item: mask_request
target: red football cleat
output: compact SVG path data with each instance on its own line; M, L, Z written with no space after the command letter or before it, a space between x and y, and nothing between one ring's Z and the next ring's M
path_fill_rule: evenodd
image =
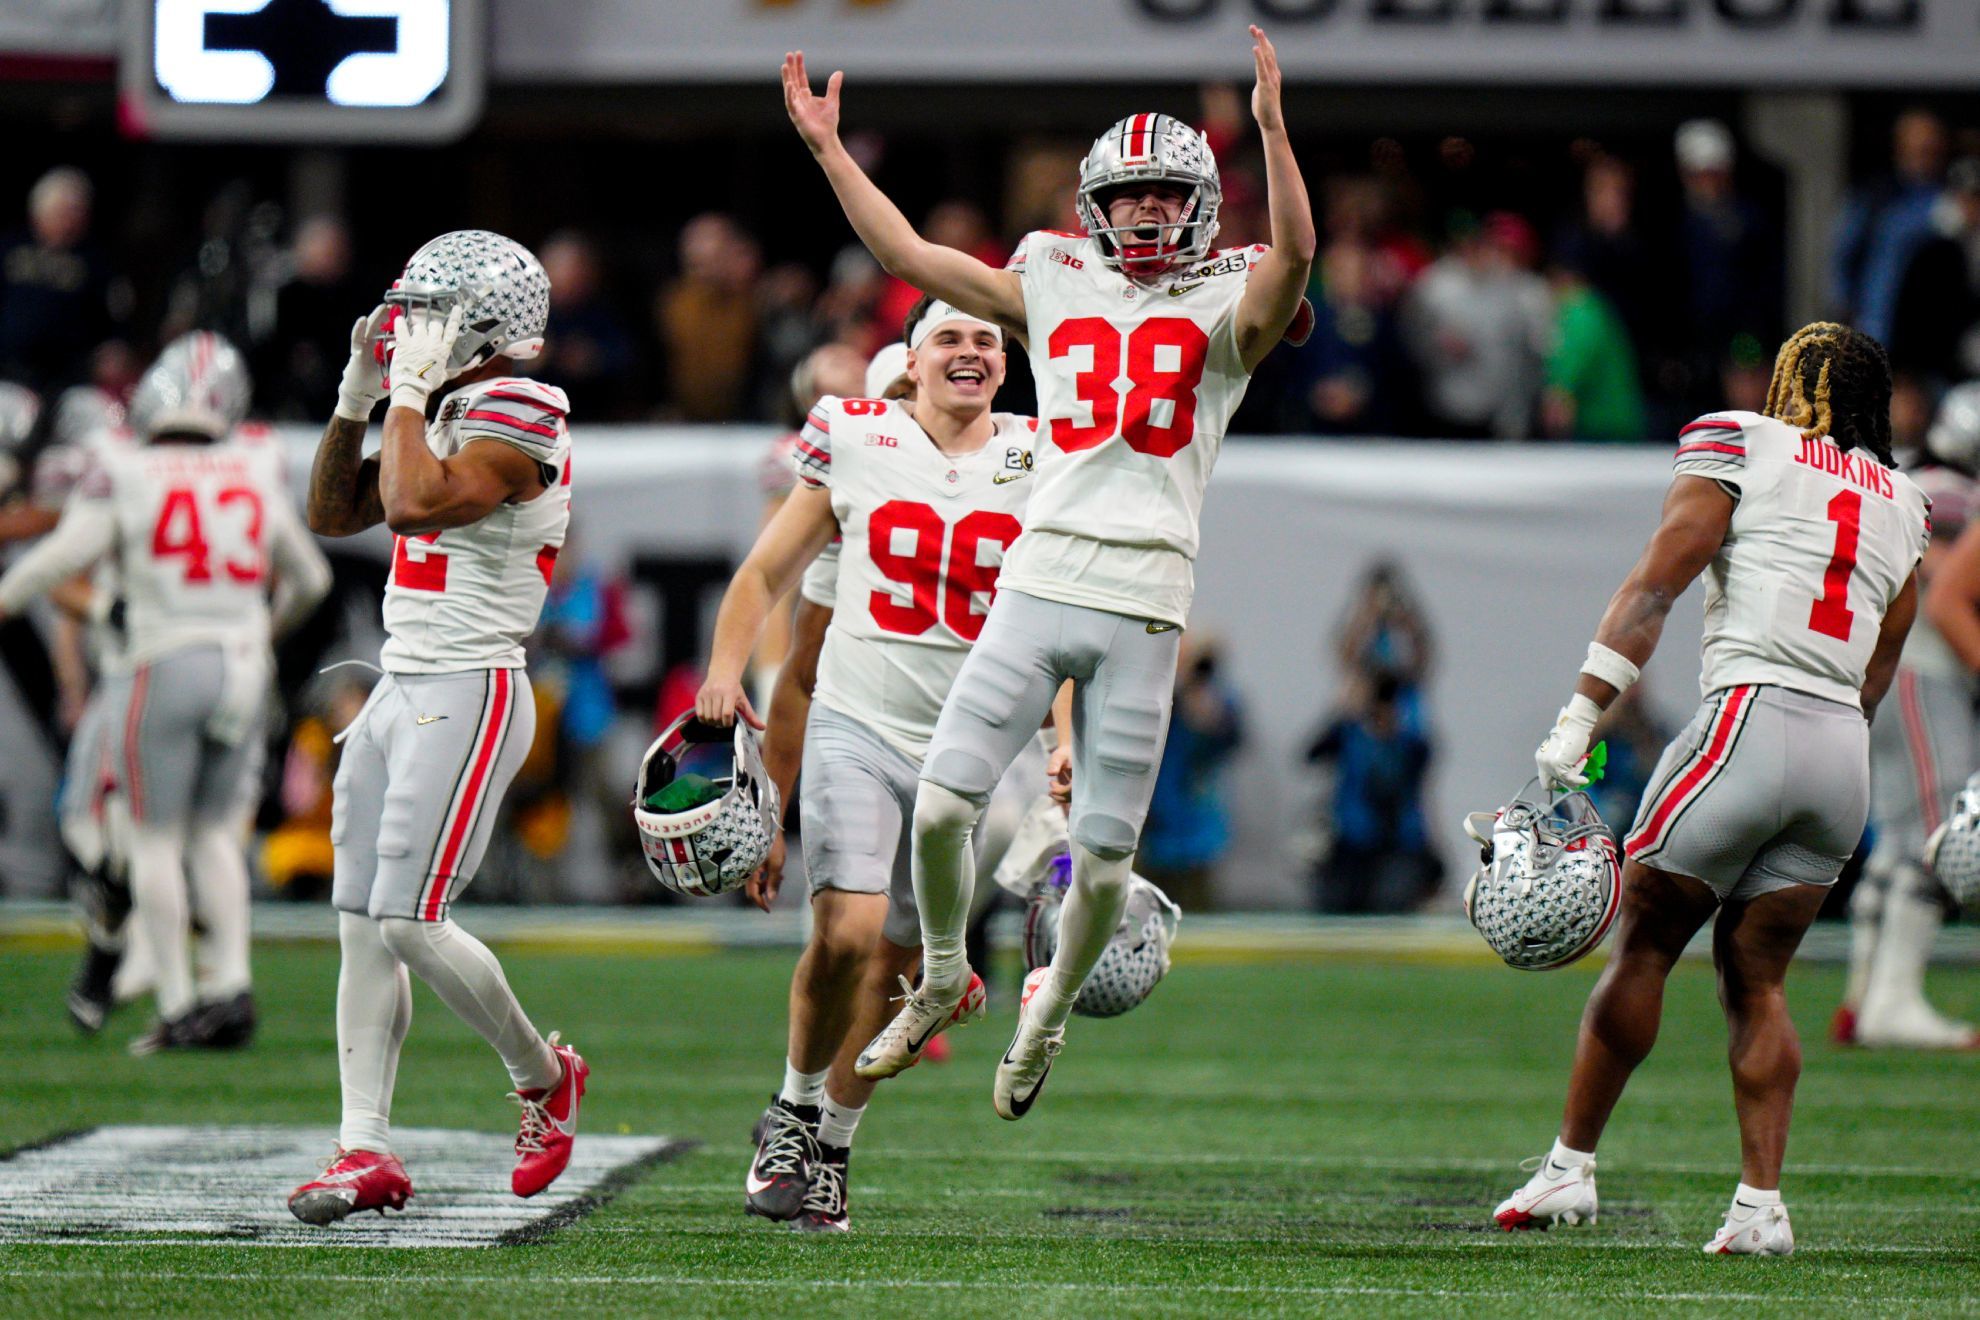
M531 1197L553 1183L568 1165L590 1068L573 1048L559 1044L559 1033L553 1032L547 1040L564 1065L564 1075L557 1085L547 1090L535 1089L511 1093L521 1104L521 1123L515 1146L519 1159L512 1176L512 1190L517 1197Z
M363 1150L346 1150L339 1148L319 1177L300 1186L289 1196L288 1207L300 1221L321 1226L331 1224L359 1211L376 1210L382 1215L385 1209L404 1210L407 1201L414 1195L413 1187L399 1159L395 1155Z
M951 1045L945 1035L938 1035L929 1040L923 1050L922 1057L929 1062L939 1064L947 1061L951 1053Z
M1851 1005L1844 1004L1838 1006L1831 1020L1829 1031L1829 1037L1832 1043L1845 1046L1857 1044L1857 1013Z

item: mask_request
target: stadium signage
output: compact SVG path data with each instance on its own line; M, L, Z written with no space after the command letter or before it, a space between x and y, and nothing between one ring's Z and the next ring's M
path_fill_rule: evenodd
M1743 89L1980 87L1980 5L1973 0L1078 0L997 0L989 23L980 0L697 0L587 0L585 23L570 23L561 7L532 0L495 0L496 75L535 82L746 81L765 78L765 53L805 48L815 70L844 69L852 80L1072 82L1249 78L1244 25L1256 21L1271 31L1290 79L1337 84L1712 86Z

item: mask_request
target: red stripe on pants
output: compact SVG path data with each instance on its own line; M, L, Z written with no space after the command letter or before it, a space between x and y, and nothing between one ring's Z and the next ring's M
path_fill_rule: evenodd
M1928 835L1940 824L1939 789L1929 729L1925 720L1915 672L1901 668L1897 677L1899 701L1908 749L1911 755L1922 808L1924 829Z
M141 724L148 686L148 664L138 666L132 677L132 686L126 716L125 741L125 789L133 821L141 823L144 817L141 765Z
M506 669L491 670L493 692L488 715L478 735L469 777L463 796L446 829L443 851L431 881L421 915L423 920L438 921L451 880L471 834L510 707L510 671Z
M1685 799L1701 788L1709 777L1720 767L1726 746L1754 689L1747 686L1732 689L1709 737L1702 756L1680 779L1660 803L1642 832L1631 840L1628 850L1631 857L1660 845L1662 832Z

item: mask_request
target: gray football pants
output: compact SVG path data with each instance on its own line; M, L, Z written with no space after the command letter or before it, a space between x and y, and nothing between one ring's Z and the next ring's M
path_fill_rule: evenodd
M1069 825L1072 838L1094 854L1114 860L1131 856L1146 818L1171 713L1180 631L1174 625L1053 601L1006 589L997 594L980 636L964 662L939 719L920 778L982 807L1005 771L1041 725L1063 680L1073 680L1073 801Z
M451 902L472 879L490 839L502 798L530 750L536 721L530 683L519 667L429 675L386 673L346 732L342 757L335 777L331 836L335 851L334 907L376 919L395 917L431 922L446 921Z

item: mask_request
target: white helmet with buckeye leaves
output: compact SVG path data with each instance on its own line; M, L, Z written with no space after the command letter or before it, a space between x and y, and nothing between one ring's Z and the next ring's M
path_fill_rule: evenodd
M1206 257L1218 230L1221 184L1215 157L1204 135L1171 115L1143 112L1122 119L1097 138L1082 161L1075 208L1088 234L1098 242L1104 264L1131 276L1155 276ZM1114 226L1107 217L1107 202L1119 187L1150 182L1168 183L1182 192L1183 202L1176 223L1159 226Z

